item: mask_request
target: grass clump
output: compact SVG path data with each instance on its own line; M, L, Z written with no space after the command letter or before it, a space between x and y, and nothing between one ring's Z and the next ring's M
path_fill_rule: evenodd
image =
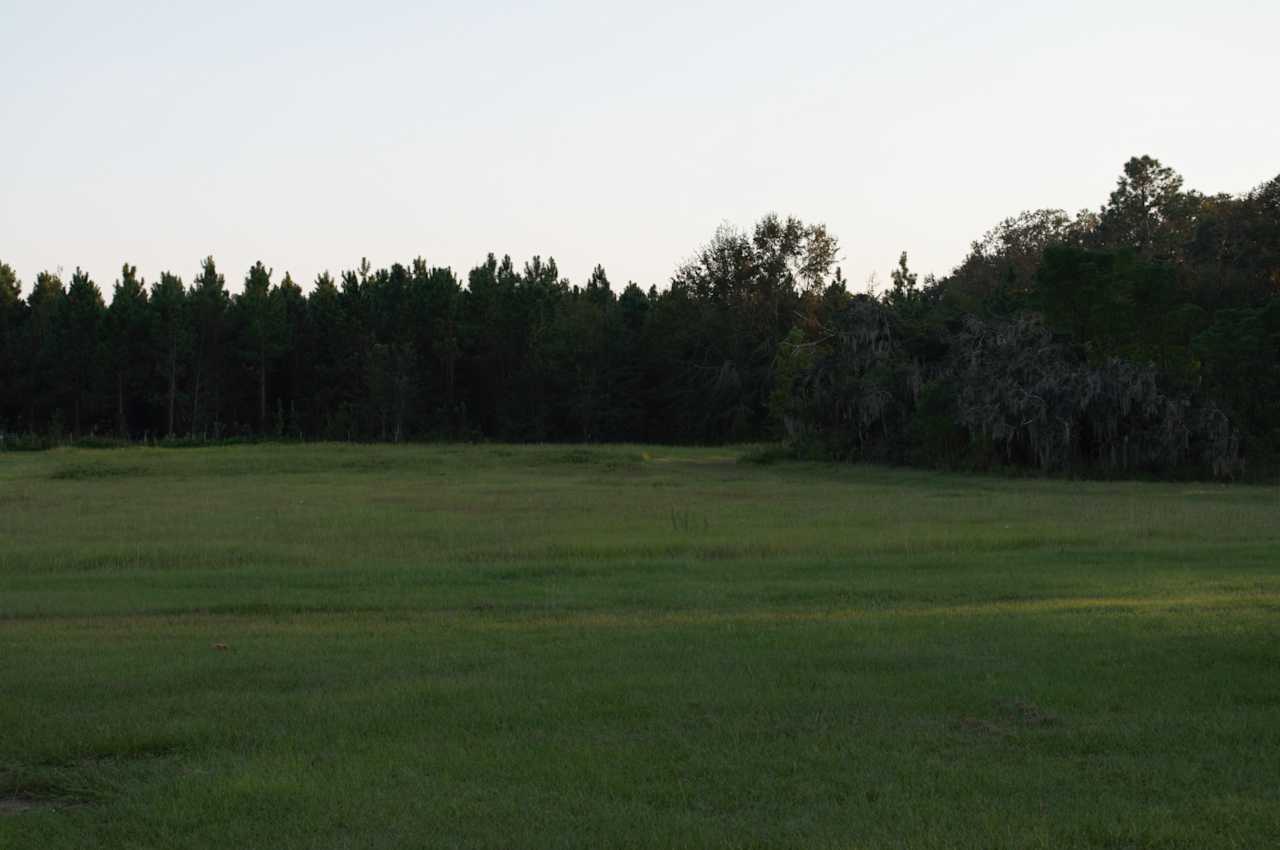
M105 463L74 463L61 466L50 472L48 477L52 480L65 481L83 481L108 478L125 478L141 476L148 474L148 468L140 465L129 465Z

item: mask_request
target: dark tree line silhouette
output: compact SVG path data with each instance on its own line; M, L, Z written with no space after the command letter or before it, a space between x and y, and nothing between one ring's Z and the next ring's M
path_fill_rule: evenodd
M614 286L599 265L582 286L563 280L553 260L489 257L465 276L422 261L320 275L308 291L257 262L234 295L212 257L189 282L167 271L148 284L126 263L106 303L102 289L78 268L69 278L41 271L26 292L13 269L0 262L0 432L7 448L89 438L212 442L235 437L350 440L479 439L703 443L782 439L794 453L957 467L1022 466L1048 471L1237 474L1271 466L1280 454L1280 176L1242 196L1199 194L1154 158L1130 159L1108 201L1096 212L1032 211L1004 221L976 242L961 265L945 278L918 280L904 254L884 291L851 292L837 265L838 241L822 226L770 215L746 233L725 227L676 271L666 289Z

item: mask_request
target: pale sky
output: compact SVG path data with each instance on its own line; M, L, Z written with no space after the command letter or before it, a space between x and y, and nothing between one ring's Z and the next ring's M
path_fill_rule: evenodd
M234 291L255 259L308 285L319 271L352 268L366 255L377 267L419 256L464 274L487 253L554 256L563 273L579 284L599 261L615 283L666 284L674 267L725 222L745 227L769 211L826 223L842 240L844 271L858 285L876 270L883 279L903 249L917 272L946 273L962 259L971 240L1006 216L1035 207L1095 208L1104 201L1128 156L1148 153L1179 170L1193 189L1242 192L1280 172L1280 3L1271 2L1027 2L529 2L76 2L0 0L0 259L16 267L28 291L39 269L86 267L108 294L123 261L133 262L150 282L167 268L190 282L202 257L213 253Z

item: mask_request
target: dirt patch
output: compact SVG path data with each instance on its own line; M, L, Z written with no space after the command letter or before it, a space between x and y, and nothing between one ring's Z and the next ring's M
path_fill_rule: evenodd
M38 808L39 804L38 802L21 798L8 798L0 797L0 816L18 814Z
M1000 737L1013 736L1024 730L1043 728L1055 726L1061 722L1057 715L1030 701L1008 701L997 706L998 717L991 719L968 716L959 719L951 725L957 731L979 736Z
M44 811L56 811L82 807L88 804L83 801L59 799L46 799L19 795L15 796L0 796L0 817L11 816Z
M647 458L651 463L678 463L696 465L713 465L737 463L737 457L729 455L710 455L706 456L693 456L687 457L663 456Z
M974 717L964 717L954 723L953 727L959 731L982 736L1004 737L1010 734L1011 731L996 723Z
M1033 702L1016 701L1007 705L1007 711L1024 727L1040 727L1057 725L1060 721L1057 715L1042 708Z

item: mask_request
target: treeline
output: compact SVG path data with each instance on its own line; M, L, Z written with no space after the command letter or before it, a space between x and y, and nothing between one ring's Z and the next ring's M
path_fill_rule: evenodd
M309 290L257 263L234 295L211 257L189 283L168 271L149 284L126 264L107 301L87 274L39 273L27 292L11 267L0 263L0 429L9 444L109 435L120 439L216 440L239 436L345 440L477 439L706 443L783 438L796 453L951 467L1018 466L1054 472L1235 475L1271 466L1280 454L1280 176L1244 196L1200 195L1155 159L1131 159L1107 202L1096 212L1034 211L1003 222L974 244L965 261L946 278L918 280L903 255L887 286L852 292L837 266L838 242L824 227L769 215L747 233L723 228L659 289L613 286L600 266L581 286L562 279L554 261L535 257L521 266L492 255L465 276L422 261L319 275Z

